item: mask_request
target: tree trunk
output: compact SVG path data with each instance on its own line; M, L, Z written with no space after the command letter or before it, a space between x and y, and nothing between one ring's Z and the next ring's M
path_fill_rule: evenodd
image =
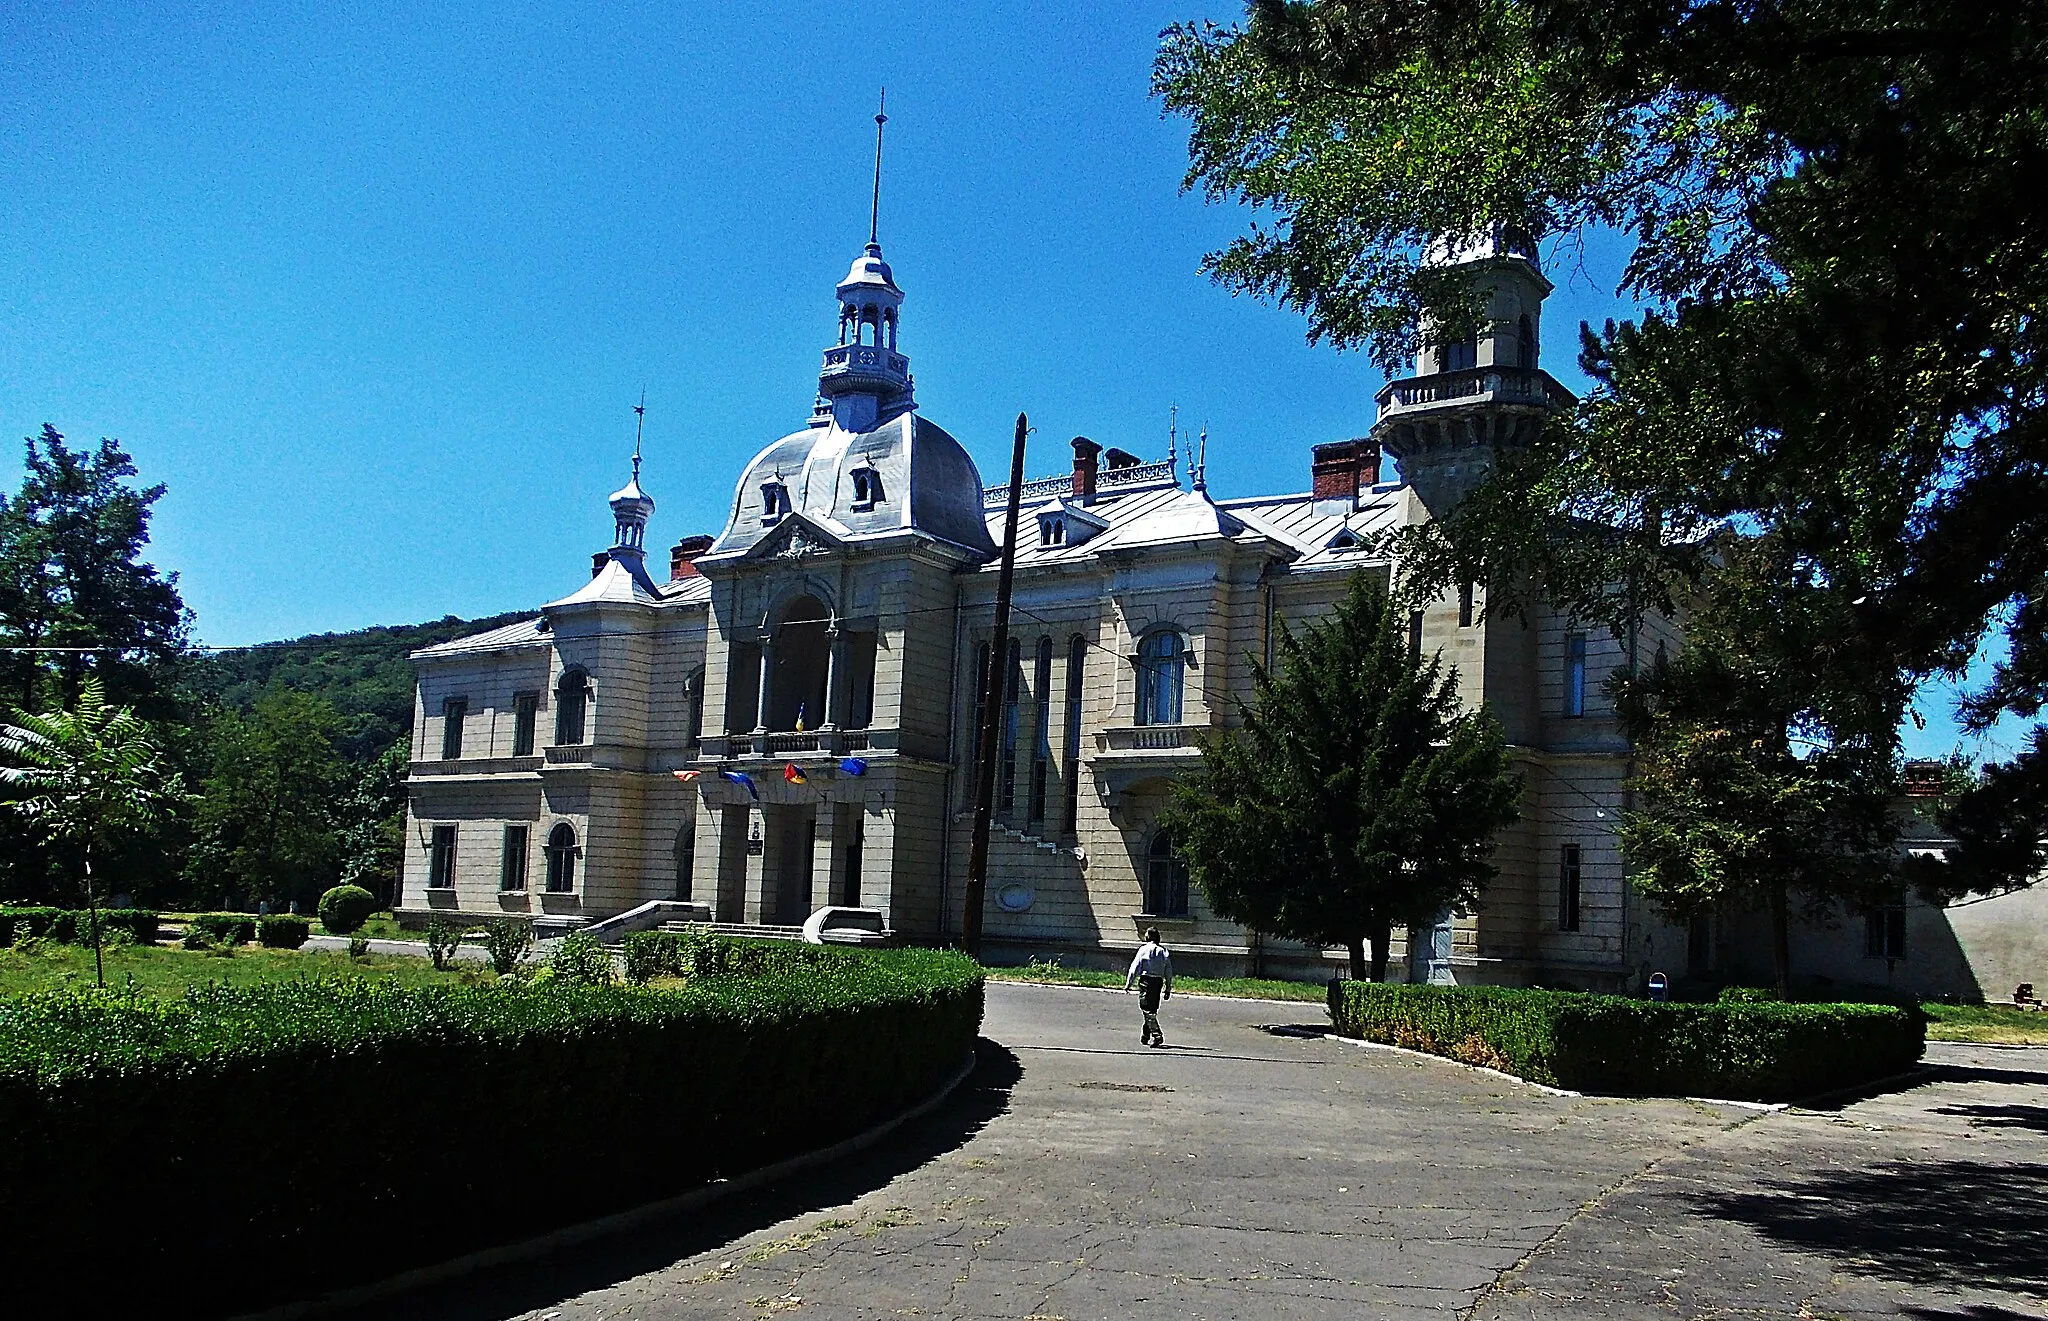
M1770 898L1772 929L1772 950L1777 993L1781 999L1791 999L1788 898L1787 885L1781 878L1772 882L1770 889Z
M1363 936L1355 936L1349 941L1348 948L1349 952L1350 976L1354 980L1366 980L1368 972L1368 966L1365 951L1365 940Z
M1377 983L1385 981L1389 958L1391 938L1391 924L1384 920L1377 920L1370 934L1372 947L1371 962L1371 980Z
M96 894L92 871L90 844L88 840L84 846L84 886L88 905L91 942L95 957L96 983L101 988L105 987L101 930L97 912Z

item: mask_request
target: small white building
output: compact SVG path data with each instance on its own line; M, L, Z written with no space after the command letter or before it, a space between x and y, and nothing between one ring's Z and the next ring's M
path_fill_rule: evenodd
M764 448L739 476L725 528L675 545L664 576L649 574L643 544L654 503L634 480L611 498L617 534L582 586L521 623L416 652L419 680L400 913L590 921L659 897L704 901L726 922L794 926L824 903L876 906L906 939L944 943L960 930L983 661L989 644L1006 487L989 487L955 437L919 413L898 332L903 293L873 241L838 285L838 324L808 423ZM1570 395L1537 364L1546 282L1530 249L1503 242L1469 253L1493 291L1478 332L1424 349L1413 376L1385 387L1368 437L1319 446L1293 494L1217 496L1196 473L1074 438L1071 471L1025 484L1006 680L998 690L1000 755L984 943L991 958L1118 962L1156 924L1190 970L1335 967L1338 954L1257 938L1208 911L1156 824L1170 782L1196 759L1195 734L1229 726L1280 626L1312 619L1342 596L1352 575L1393 572L1371 549L1376 533L1431 517ZM1467 704L1486 703L1504 724L1525 776L1524 818L1500 842L1499 875L1480 908L1395 939L1412 977L1629 989L1712 948L1629 895L1613 835L1628 755L1603 691L1610 670L1673 633L1657 620L1626 641L1553 613L1483 619L1483 596L1467 590L1414 615L1413 638L1457 666Z

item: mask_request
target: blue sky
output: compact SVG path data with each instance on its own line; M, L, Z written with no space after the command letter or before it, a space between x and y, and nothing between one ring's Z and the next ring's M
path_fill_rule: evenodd
M821 348L834 334L833 286L866 237L875 89L890 88L881 239L907 295L901 333L923 407L999 477L1016 411L1033 416L1032 472L1061 471L1072 435L1163 456L1170 404L1190 430L1208 422L1211 489L1226 495L1306 489L1309 446L1366 431L1380 377L1364 357L1306 345L1299 317L1222 292L1198 274L1199 258L1239 231L1244 214L1179 193L1186 134L1147 94L1158 31L1172 21L1237 14L1228 4L1020 5L481 6L451 0L423 6L74 5L0 8L0 438L0 483L18 483L19 440L49 421L77 442L120 437L151 481L166 481L152 558L178 573L202 641L221 644L531 606L572 590L611 533L604 497L625 479L639 392L647 390L645 485L659 502L650 543L719 528L744 459L807 416ZM1584 272L1556 271L1545 364L1575 387L1571 325L1627 312L1610 297L1612 255L1595 249ZM1920 751L1954 746L1938 719Z

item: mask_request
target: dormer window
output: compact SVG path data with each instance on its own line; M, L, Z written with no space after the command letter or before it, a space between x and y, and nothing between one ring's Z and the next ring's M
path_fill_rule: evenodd
M1348 527L1343 527L1326 542L1326 548L1335 553L1343 553L1356 552L1364 548L1364 541Z
M1041 547L1056 547L1065 545L1067 540L1067 523L1063 515L1051 514L1040 517Z
M762 483L762 523L774 523L790 512L790 508L787 487L780 479Z
M853 508L858 511L869 510L886 499L881 474L869 464L864 463L859 467L852 469L849 474L853 491Z

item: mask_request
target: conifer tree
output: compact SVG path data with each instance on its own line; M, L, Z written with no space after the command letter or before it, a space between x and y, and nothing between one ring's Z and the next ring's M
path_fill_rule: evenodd
M1254 664L1255 697L1242 710L1243 728L1203 741L1203 769L1177 784L1163 822L1215 912L1262 932L1349 950L1351 976L1384 980L1390 934L1396 924L1430 923L1447 909L1472 905L1496 871L1488 862L1497 832L1518 818L1520 789L1500 726L1487 711L1460 712L1456 671L1435 654L1417 655L1379 585L1361 576L1334 611L1297 632L1282 630L1277 668Z

